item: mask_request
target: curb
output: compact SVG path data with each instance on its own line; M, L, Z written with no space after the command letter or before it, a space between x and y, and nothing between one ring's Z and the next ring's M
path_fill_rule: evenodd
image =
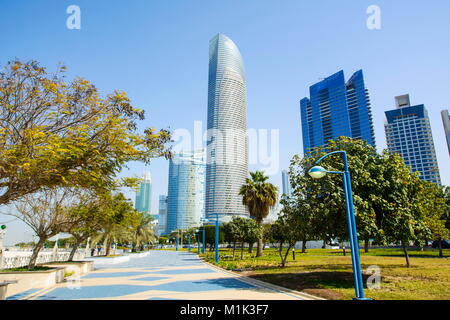
M259 280L248 277L235 272L224 269L208 262L204 260L197 256L198 259L209 266L217 270L222 272L227 273L236 277L241 281L261 287L289 295L294 296L303 300L326 300L326 299L308 294L276 285L272 284Z

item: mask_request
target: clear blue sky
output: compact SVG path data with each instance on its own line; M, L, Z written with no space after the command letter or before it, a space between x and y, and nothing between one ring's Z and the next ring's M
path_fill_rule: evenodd
M206 121L207 99L208 46L210 40L218 31L228 35L240 48L245 63L247 78L248 128L280 129L280 162L282 168L287 168L293 155L302 151L299 105L299 100L308 95L309 85L343 68L347 78L356 70L363 69L367 86L371 97L378 150L386 147L384 128L384 111L394 107L394 96L410 93L413 104L425 104L429 112L443 184L450 185L449 159L439 110L450 108L450 2L446 0L423 1L325 0L316 1L296 0L119 0L38 0L30 1L0 0L0 65L14 58L36 59L53 71L58 62L64 62L72 76L82 76L95 83L104 95L115 89L125 90L139 108L146 109L147 115L144 125L149 126L192 129L194 120ZM153 210L157 210L158 195L167 193L168 162L164 160L156 160L149 166L153 179ZM81 30L67 30L66 25L66 8L73 3L81 7ZM366 8L374 3L381 8L382 30L368 30ZM17 221L10 225L6 242L11 243L30 238ZM131 164L129 174L141 175L146 168L141 164ZM272 176L272 181L281 186L281 174ZM0 216L0 222L11 218Z

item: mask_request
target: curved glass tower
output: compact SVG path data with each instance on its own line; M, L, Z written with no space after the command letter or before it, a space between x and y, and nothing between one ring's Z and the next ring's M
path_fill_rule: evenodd
M208 219L214 220L218 213L221 217L221 221L234 215L247 215L246 207L242 205L242 198L239 194L240 187L244 184L248 174L248 168L247 139L246 134L247 128L245 75L243 61L239 50L232 40L222 34L217 34L210 42L208 96L208 116L207 124L208 130L207 153L205 214Z

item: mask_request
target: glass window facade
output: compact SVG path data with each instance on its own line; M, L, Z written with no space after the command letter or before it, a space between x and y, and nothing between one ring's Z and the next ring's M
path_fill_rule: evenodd
M202 150L197 152L184 152L176 155L170 160L169 167L168 195L167 200L167 217L166 234L177 229L186 229L198 226L202 217L204 217L205 197L205 173L206 169L205 158L205 154Z
M247 132L246 94L245 75L243 61L239 49L231 39L222 34L218 34L210 41L209 64L207 128L208 126L207 155L206 178L206 218L214 220L218 213L223 221L234 215L248 215L245 207L242 203L242 197L238 194L248 175Z
M388 149L392 153L397 153L401 155L406 165L410 166L413 172L419 171L421 175L421 179L441 185L441 181L430 124L427 111L424 105L409 106L409 95L404 96L396 97L397 105L397 109L384 112L387 120L385 127ZM402 101L408 101L405 103L399 103Z
M351 78L346 82L344 76L344 72L340 71L321 81L310 87L310 98L305 98L300 101L301 120L303 140L303 149L305 154L312 148L326 145L328 141L343 136L366 140L367 142L375 147L375 138L368 90L366 90L362 69L353 74Z

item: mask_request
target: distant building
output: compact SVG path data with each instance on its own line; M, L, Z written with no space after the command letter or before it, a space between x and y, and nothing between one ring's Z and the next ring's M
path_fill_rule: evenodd
M147 171L144 174L143 181L140 183L138 192L136 194L135 205L135 209L141 212L148 213L146 214L151 214L151 188L152 190L151 181L151 173Z
M449 111L447 110L443 110L441 113L444 127L446 139L447 139L447 143L449 154L450 156L450 120Z
M159 208L158 214L159 216L158 221L158 225L157 232L158 230L158 235L166 234L167 232L167 203L168 197L164 195L160 195L159 198Z
M385 112L387 121L385 128L388 148L389 152L400 154L404 160L405 164L411 167L413 172L420 172L422 180L429 181L441 185L441 181L439 171L428 113L424 105L419 105L411 106L409 95L403 95L395 98L396 102L396 109Z
M206 168L204 151L197 151L195 152L184 152L176 155L170 160L169 169L168 197L167 202L167 221L166 232L169 233L174 230L179 229L186 229L200 225L200 219L204 217L205 213L205 174Z
M284 194L289 197L290 195L291 197L291 187L289 175L289 172L285 170L283 170L282 173L282 194Z
M344 136L364 140L375 147L376 145L368 89L366 90L362 69L353 74L351 78L346 82L344 76L344 72L340 71L321 81L310 87L310 98L305 98L300 101L301 119L303 142L303 147L305 155L312 148L324 146L331 140Z

